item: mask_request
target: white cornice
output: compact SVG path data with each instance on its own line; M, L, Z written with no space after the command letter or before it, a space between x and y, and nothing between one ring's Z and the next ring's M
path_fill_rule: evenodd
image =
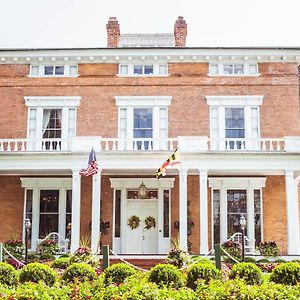
M116 104L118 106L128 107L129 106L161 106L163 107L170 106L171 102L172 96L115 96Z
M22 185L23 188L32 188L36 187L41 188L67 188L71 189L72 187L72 178L44 178L46 177L38 178L30 178L22 177L24 178L20 178Z
M216 178L210 177L209 179L208 177L209 187L214 188L229 188L233 189L244 188L260 188L265 187L265 185L266 177L250 177L246 178L238 177L234 178L234 177L229 178L223 177L225 178L219 178L221 177Z
M55 61L57 63L68 61L70 63L114 63L130 61L150 61L154 59L160 62L223 62L221 61L241 62L245 61L252 62L289 62L300 63L300 48L238 48L99 48L97 49L74 49L30 50L0 50L0 64L28 64L47 63Z
M175 178L163 178L159 180L150 178L110 178L111 184L111 188L131 188L135 189L139 187L139 185L143 182L147 187L148 188L154 188L152 189L159 188L173 188L174 184Z
M24 97L25 101L25 105L29 107L40 107L38 106L47 107L65 107L63 106L72 107L78 107L80 103L81 97L79 96L26 96Z
M258 106L262 105L263 97L264 96L258 95L243 95L239 96L206 96L208 106L221 106L219 105L226 106L234 105L245 106Z

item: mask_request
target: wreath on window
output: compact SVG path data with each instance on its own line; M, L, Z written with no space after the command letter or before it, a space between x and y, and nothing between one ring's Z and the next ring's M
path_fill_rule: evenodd
M139 226L140 222L140 218L138 216L135 215L131 216L128 220L128 224L131 228L132 230L135 229Z
M154 229L156 225L156 219L154 217L150 216L148 216L145 220L145 222L146 226L144 228L148 230L153 227Z

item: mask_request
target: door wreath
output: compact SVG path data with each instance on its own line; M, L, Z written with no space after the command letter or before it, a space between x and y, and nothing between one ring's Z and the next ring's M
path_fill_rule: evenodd
M135 215L131 216L128 220L128 224L131 228L132 230L135 229L139 226L140 222L140 218L138 216Z
M149 229L153 227L154 229L156 225L156 219L154 217L150 216L148 216L145 220L145 225L146 223L145 229L149 230Z

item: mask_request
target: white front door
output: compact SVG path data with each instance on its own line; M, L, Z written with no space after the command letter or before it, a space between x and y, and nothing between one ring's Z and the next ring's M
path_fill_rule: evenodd
M125 217L126 223L126 229L125 252L127 254L158 254L158 240L157 217L157 200L142 199L144 200L128 200L125 210L126 218ZM140 220L139 226L133 230L128 224L128 220L133 216L137 216ZM156 225L155 228L146 229L145 219L149 216L154 217L156 221Z

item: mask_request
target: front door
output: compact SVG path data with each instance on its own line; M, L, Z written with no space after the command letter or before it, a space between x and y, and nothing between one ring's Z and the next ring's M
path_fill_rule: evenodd
M126 225L125 254L158 254L158 241L157 218L157 200L142 199L144 200L128 200L125 211L126 211ZM140 220L139 227L132 229L128 224L128 220L133 216L137 216ZM156 226L149 229L146 228L145 219L150 216L156 219Z

